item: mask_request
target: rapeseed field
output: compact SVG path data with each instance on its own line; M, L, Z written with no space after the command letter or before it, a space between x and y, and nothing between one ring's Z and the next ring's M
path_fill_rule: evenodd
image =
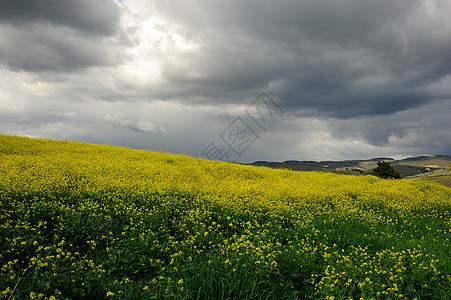
M187 156L90 144L0 135L0 299L451 299L451 189L432 182L403 180L385 180L370 176L356 176L282 170L195 159Z

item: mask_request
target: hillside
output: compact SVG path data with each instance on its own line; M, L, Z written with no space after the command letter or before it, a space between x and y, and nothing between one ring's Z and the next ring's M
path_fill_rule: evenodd
M342 174L361 175L365 175L370 174L373 169L377 166L377 162L382 161L388 161L392 167L401 174L402 177L406 177L429 172L434 170L446 168L451 162L451 155L436 155L434 156L423 156L398 160L383 157L364 160L327 161L316 162L314 161L296 161L296 160L280 162L275 162L259 161L249 164L256 166L265 166L275 168L303 171L311 171L330 172Z
M299 172L196 159L187 156L91 144L0 135L0 299L293 299L447 299L451 293L451 189L430 182L411 180L385 180L370 176L351 176L322 172Z
M413 176L407 177L407 179L420 180L425 180L433 182L436 182L451 188L451 168L447 168L433 171Z

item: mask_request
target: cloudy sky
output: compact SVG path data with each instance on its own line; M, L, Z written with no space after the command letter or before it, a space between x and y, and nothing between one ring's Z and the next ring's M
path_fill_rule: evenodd
M399 157L429 154L451 154L451 0L322 0L234 1L200 0L186 1L156 0L0 0L0 133L108 144L209 158L248 162L259 160L333 160L367 158L379 156Z

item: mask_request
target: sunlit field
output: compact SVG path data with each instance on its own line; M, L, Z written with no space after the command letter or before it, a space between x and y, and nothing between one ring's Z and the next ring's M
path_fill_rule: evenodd
M107 146L0 135L0 299L367 299L451 299L451 189L432 182L407 180L385 180L374 177L280 170L196 159L187 156Z

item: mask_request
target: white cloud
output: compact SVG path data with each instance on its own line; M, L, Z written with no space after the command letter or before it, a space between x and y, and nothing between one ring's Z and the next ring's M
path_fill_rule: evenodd
M56 0L44 0L27 7L15 5L8 10L0 8L0 132L54 138L70 139L181 153L196 156L238 116L246 116L245 109L263 90L267 91L286 113L246 151L240 159L247 161L259 160L368 158L378 156L451 153L450 118L451 23L447 14L451 5L451 0L379 1L303 1L281 0L278 4L251 0L224 2L198 0L174 5L166 1L106 1L101 3L85 0L59 7L59 16L48 13Z
M106 114L104 118L107 122L113 124L111 125L119 127L121 128L128 129L140 132L151 133L161 132L165 132L167 131L159 126L158 126L151 122L147 121L137 121L133 119L119 118L121 117L111 116L110 114Z

